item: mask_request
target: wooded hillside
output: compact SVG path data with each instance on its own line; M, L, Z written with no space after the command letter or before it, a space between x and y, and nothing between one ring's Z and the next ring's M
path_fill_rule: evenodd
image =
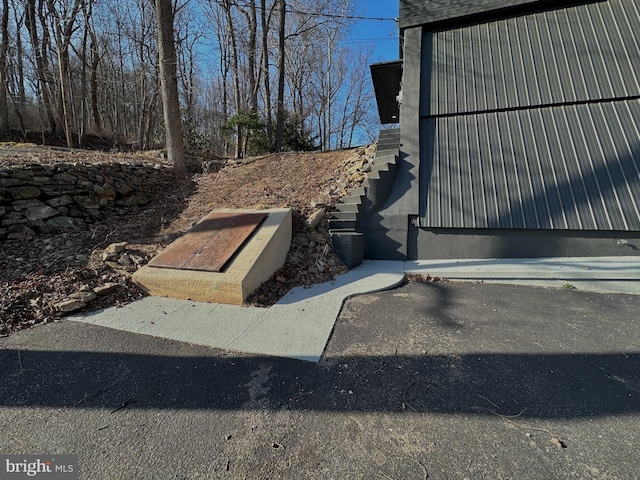
M378 132L366 51L345 41L351 25L352 4L347 0L183 0L173 3L175 41L182 124L185 146L190 153L241 157L269 151L341 148L370 141ZM57 138L70 146L84 146L88 138L97 136L126 147L142 150L164 146L164 128L160 90L156 19L153 0L0 0L0 138L22 139L35 133L43 141Z

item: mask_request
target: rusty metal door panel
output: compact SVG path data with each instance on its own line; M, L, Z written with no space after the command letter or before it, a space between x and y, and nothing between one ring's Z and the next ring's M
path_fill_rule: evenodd
M243 245L269 214L265 213L212 212L200 222L190 229L185 235L174 242L149 262L149 266L164 268L216 272L220 272L234 255Z

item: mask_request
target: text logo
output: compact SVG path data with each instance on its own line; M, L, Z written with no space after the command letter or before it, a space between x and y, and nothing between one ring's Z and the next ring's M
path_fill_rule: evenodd
M57 456L37 455L0 455L0 480L36 479L57 480L78 480L78 460L77 455L61 455Z

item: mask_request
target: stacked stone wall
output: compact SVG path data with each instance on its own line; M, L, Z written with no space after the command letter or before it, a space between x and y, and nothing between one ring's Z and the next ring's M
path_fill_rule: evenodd
M55 164L0 165L0 240L29 238L35 235L83 229L106 215L126 215L144 208L148 204L159 200L176 184L174 172L169 166L158 164L124 163L102 163L94 164L72 163L53 163Z

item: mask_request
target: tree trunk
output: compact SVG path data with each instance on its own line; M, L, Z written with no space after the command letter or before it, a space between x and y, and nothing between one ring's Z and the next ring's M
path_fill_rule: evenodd
M138 149L143 151L147 149L145 143L146 121L147 116L149 113L147 109L147 78L146 71L141 68L138 74L139 78L139 98L136 102L137 107L138 127ZM144 43L140 42L138 46L138 54L141 62L144 57Z
M56 106L57 98L57 94L51 86L55 84L55 77L51 70L49 63L49 55L51 44L50 34L47 23L47 14L44 10L46 0L39 0L38 5L38 16L42 33L41 48L40 54L43 65L43 74L42 78L43 84L43 94L45 94L47 99L45 105L48 109L47 114L51 132L57 136L61 136L63 128L58 114L60 106Z
M328 151L331 149L332 125L332 76L332 62L333 58L332 53L332 43L331 34L327 31L327 59L328 63L326 72L327 78L326 82L327 86L326 97L327 103L326 103L325 140L326 144L323 150Z
M17 7L14 10L14 16L16 27L16 46L17 68L17 73L18 79L17 83L18 87L18 96L19 100L18 104L18 108L21 113L25 111L26 99L24 66L24 58L22 38L22 26L25 18L24 13L19 18Z
M228 90L229 58L229 48L226 41L227 35L224 31L224 22L219 14L214 14L215 28L217 40L220 47L220 59L219 68L221 79L218 85L222 101L221 110L221 117L216 127L220 132L227 123L229 119L229 95ZM229 152L229 143L225 134L220 137L220 150L223 156L228 156Z
M8 0L2 0L3 7L0 25L1 34L0 55L0 135L8 134L9 130L8 104L7 99L8 86L7 65L8 39L8 31L9 9Z
M256 77L257 65L256 57L257 47L256 49L257 27L257 19L256 4L255 0L250 0L249 23L249 49L248 56L249 78L250 100L250 106L252 113L256 113L258 104L257 96L258 88L258 81Z
M273 144L273 129L272 118L271 95L270 77L269 68L268 25L266 11L266 0L261 0L261 16L262 38L262 52L263 68L265 97L265 107L266 129L268 145L270 149Z
M27 0L25 10L25 23L27 27L36 62L36 71L38 83L38 95L42 105L47 121L47 130L54 131L56 124L51 103L51 96L47 80L47 73L48 69L46 56L44 54L44 47L40 42L38 36L38 27L36 23L36 9L35 0ZM39 10L39 14L43 13Z
M280 0L280 8L279 31L278 35L279 39L278 64L278 89L277 112L276 137L275 144L275 150L278 151L282 149L285 113L284 108L285 67L285 33L286 22L285 18L286 10L286 4L285 0Z
M146 117L145 136L144 135L143 149L147 150L153 148L153 144L152 140L156 125L156 117L158 92L156 88L150 100L149 106L148 108L149 112Z
M93 0L83 3L84 23L85 27L83 33L82 39L81 60L81 90L80 97L81 113L79 141L82 146L83 139L88 129L89 120L87 94L87 68L88 64L87 55L87 46L89 39L89 26L92 14Z
M59 90L63 128L66 139L67 147L74 148L73 129L73 111L71 85L69 74L70 66L69 48L74 30L74 24L83 0L75 0L70 12L66 9L60 11L56 10L56 2L53 0L47 0L48 10L55 20L55 35L58 58L58 69L60 85L60 90Z
M165 128L167 154L175 169L179 174L186 175L186 166L184 156L184 151L178 90L175 43L174 36L174 16L172 0L155 0L155 8L156 12L160 76Z
M74 148L75 145L73 137L72 125L71 94L71 88L69 80L69 61L68 46L67 48L58 50L59 71L60 79L60 94L65 136L67 145L70 148Z
M102 128L102 124L99 112L98 103L98 66L100 61L100 57L98 53L98 47L95 33L92 28L90 31L91 43L90 41L91 59L90 82L90 93L91 109L93 121L93 127L96 133L100 135Z
M224 0L223 4L227 21L227 25L231 47L231 57L233 73L234 91L235 114L236 116L240 114L242 108L241 101L240 78L238 52L236 43L235 30L233 24L233 19L231 13L231 5L229 0ZM234 157L238 159L242 157L242 147L243 143L242 136L242 130L238 124L236 131L236 144Z

